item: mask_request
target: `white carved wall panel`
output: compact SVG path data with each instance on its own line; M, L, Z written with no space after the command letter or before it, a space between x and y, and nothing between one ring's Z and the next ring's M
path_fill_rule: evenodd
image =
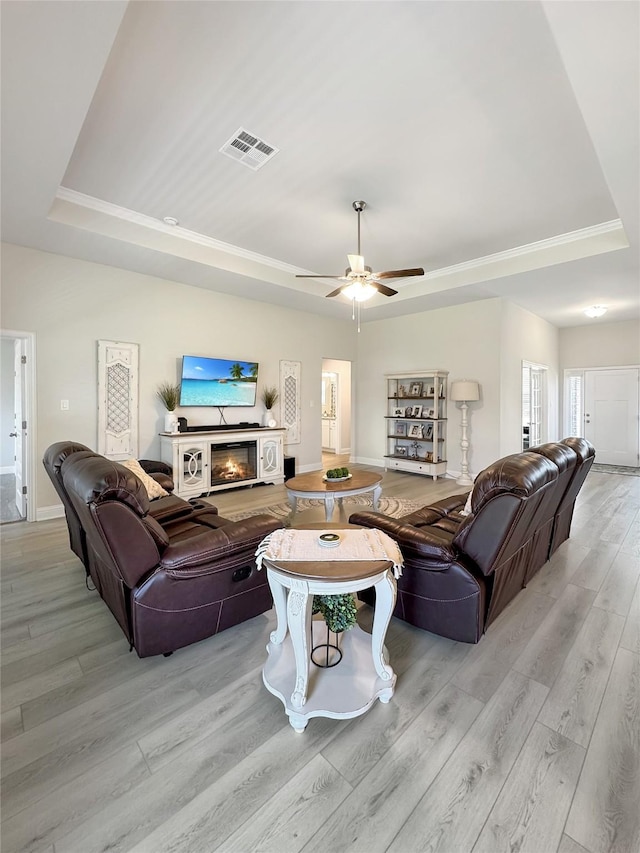
M281 360L280 365L280 397L282 401L281 409L282 427L286 429L285 440L286 445L299 444L301 440L301 361L287 361Z
M98 345L98 437L97 444L98 452L114 460L138 458L138 386L139 344L99 340Z

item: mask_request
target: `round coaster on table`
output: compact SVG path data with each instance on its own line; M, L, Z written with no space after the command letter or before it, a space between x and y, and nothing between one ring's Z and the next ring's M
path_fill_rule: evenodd
M328 547L336 547L340 544L341 538L339 534L335 533L322 533L318 538L318 542L321 546Z

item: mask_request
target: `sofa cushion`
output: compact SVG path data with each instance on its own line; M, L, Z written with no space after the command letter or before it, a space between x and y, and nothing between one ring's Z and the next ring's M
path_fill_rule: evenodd
M137 476L144 486L148 494L149 500L167 496L169 493L154 479L148 474L144 470L137 459L129 459L121 462L121 464Z

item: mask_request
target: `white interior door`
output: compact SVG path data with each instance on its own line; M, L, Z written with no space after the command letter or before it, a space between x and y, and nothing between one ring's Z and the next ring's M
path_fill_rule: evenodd
M24 476L25 466L24 462L26 422L24 415L25 383L24 347L22 339L15 339L14 344L14 414L15 468L15 502L19 513L22 518L26 515L26 500Z
M596 447L596 461L600 463L632 467L639 466L640 435L639 410L639 379L640 371L636 368L622 368L606 370L586 370L585 376L584 436Z

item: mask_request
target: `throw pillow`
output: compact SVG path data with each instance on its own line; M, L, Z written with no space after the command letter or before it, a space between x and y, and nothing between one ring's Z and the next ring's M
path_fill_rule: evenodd
M137 460L133 459L129 459L119 463L128 469L138 477L146 488L149 500L168 495L169 494L159 483L146 473Z
M471 501L473 490L471 490L467 498L464 508L460 511L462 515L467 516L472 513Z

